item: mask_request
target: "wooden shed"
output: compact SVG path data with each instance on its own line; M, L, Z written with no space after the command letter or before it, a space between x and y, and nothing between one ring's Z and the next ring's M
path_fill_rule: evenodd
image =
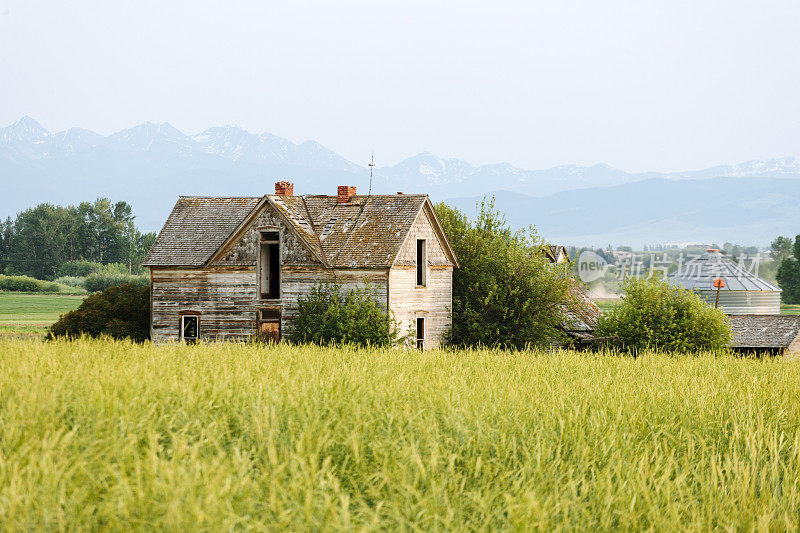
M733 335L732 346L734 350L741 352L790 356L795 357L800 354L800 316L790 315L730 315L730 321Z
M458 263L427 195L356 195L356 187L340 186L336 195L294 195L292 183L278 182L275 194L261 197L180 197L143 264L151 270L151 338L156 342L203 339L246 339L258 334L277 341L289 334L298 299L320 281L336 281L346 289L358 286L373 286L380 302L393 312L404 331L412 330L418 348L438 347L451 322L452 274Z

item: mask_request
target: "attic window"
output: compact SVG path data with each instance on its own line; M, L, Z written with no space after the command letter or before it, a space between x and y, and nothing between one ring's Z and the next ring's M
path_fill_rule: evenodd
M259 279L259 294L261 299L276 299L280 298L280 236L278 231L266 231L261 233L260 242L260 249L258 265Z
M427 261L426 239L417 239L416 258L416 285L419 287L426 287Z

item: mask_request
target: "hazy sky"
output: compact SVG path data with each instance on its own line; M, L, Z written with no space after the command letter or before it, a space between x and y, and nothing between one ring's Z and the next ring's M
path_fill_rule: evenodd
M360 164L374 148L378 165L390 164L424 150L481 164L505 161L531 169L571 163L586 164L604 162L629 171L691 169L758 158L800 156L800 4L796 1L527 1L443 2L406 0L394 2L329 1L78 1L0 0L0 126L28 114L53 131L79 125L106 134L146 121L166 121L188 134L216 125L235 123L253 132L269 131L297 142L312 138Z

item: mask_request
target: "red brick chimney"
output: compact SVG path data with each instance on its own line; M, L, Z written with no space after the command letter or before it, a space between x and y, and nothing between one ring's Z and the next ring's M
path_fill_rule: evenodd
M338 186L338 192L337 203L341 204L343 203L347 203L350 201L351 197L356 195L356 186L348 186Z
M286 181L275 182L275 194L280 195L293 196L293 183Z

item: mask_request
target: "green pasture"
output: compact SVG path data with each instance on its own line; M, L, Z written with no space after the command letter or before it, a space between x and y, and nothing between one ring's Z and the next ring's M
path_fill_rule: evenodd
M30 335L36 336L44 333L48 326L58 320L59 316L79 306L85 295L0 292L0 335L12 334L25 336Z

